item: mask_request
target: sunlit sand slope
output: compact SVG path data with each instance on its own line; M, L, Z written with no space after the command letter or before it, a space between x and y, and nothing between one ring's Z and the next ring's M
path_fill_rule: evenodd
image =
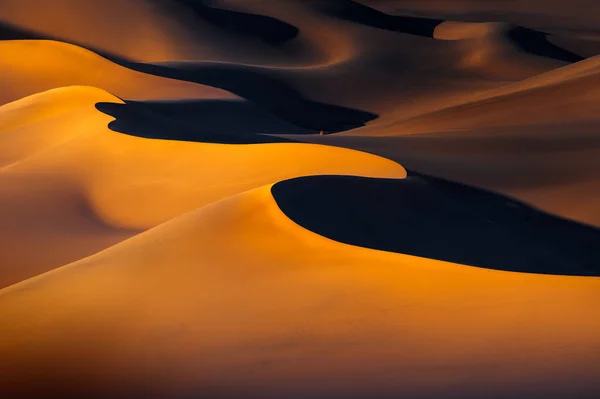
M372 398L375 391L379 397L460 398L512 398L516 397L559 398L574 396L592 399L600 393L597 372L600 346L599 279L499 272L345 245L314 234L289 220L272 196L270 185L201 208L84 260L0 291L0 315L11 322L0 324L0 381L4 392L15 398L38 396L55 397L168 397L279 398L299 395L320 398Z
M13 41L0 41L0 72L3 77L0 81L0 105L44 90L71 85L87 85L100 87L122 98L133 99L198 98L232 98L236 96L215 88L153 76L129 70L114 63L92 52L77 46L59 42L42 40L17 40Z
M242 145L225 145L148 139L116 133L108 128L111 117L97 110L95 104L99 102L120 103L119 99L101 90L87 87L70 87L47 91L0 107L0 167L0 214L3 222L0 227L1 287L99 251L139 231L155 226L181 214L215 201L259 186L292 177L315 174L345 174L399 178L405 176L405 170L397 163L369 154L338 148L297 143ZM150 129L153 119L137 120L139 130Z
M41 6L40 0L5 0L0 6L0 23L20 31L24 31L33 39L48 38L80 45L107 54L142 62L160 62L176 60L220 60L224 61L262 63L273 65L305 65L327 62L331 59L330 53L344 54L345 50L332 49L339 44L344 44L340 34L330 26L324 25L320 32L313 29L318 21L318 16L305 11L301 3L285 1L267 2L269 7L283 12L271 12L256 2L231 3L200 0L112 0L100 2L83 2L75 0L58 0L53 3L52 13L43 13L34 11ZM298 20L302 27L295 26Z
M600 246L600 229L585 226L552 216L505 197L451 182L426 176L411 175L404 179L376 179L351 176L312 176L279 182L273 188L273 193L281 209L293 220L304 227L334 240L359 246L413 255L467 265L511 271L567 275L600 276Z

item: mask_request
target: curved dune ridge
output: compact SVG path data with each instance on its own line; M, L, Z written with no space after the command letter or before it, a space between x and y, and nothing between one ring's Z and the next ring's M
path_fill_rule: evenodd
M591 17L599 7L584 0L481 1L321 0L54 0L1 0L0 11L0 392L10 398L262 398L354 398L485 399L600 397L600 128L597 90L600 68L600 32Z
M340 244L315 234L290 221L280 209L268 185L196 210L86 259L0 291L0 313L12 321L0 325L3 389L14 398L39 395L74 396L92 391L92 397L140 397L150 393L157 396L281 397L306 393L318 397L370 396L370 392L383 390L388 396L412 394L434 398L447 391L451 397L475 398L484 387L506 398L533 392L537 395L575 394L591 398L600 388L594 381L599 343L598 279L498 272ZM54 364L57 355L63 360L60 368ZM23 384L36 375L37 384ZM77 331L76 337L63 331Z
M596 89L599 77L598 70L600 58L595 57L577 64L572 64L536 77L522 81L506 87L478 95L466 102L451 105L448 107L401 121L379 130L378 134L382 135L436 132L447 130L470 130L481 128L504 126L518 126L553 125L587 122L597 122Z
M215 201L261 185L296 176L315 174L345 174L399 178L407 174L399 164L372 155L345 149L297 143L263 144L244 146L143 139L110 131L108 125L112 118L95 109L95 104L100 102L121 103L119 99L102 90L88 87L70 87L47 91L1 107L0 142L0 157L4 166L0 178L3 182L2 206L4 239L2 243L2 285L7 285L98 251L140 231L155 226L181 214ZM153 117L135 120L131 125L137 132L156 125ZM28 250L34 244L39 251Z
M447 21L437 26L433 34L435 39L457 41L461 42L464 54L460 64L465 67L486 74L492 77L508 80L519 80L562 66L566 63L581 61L583 58L559 47L547 40L544 34L527 28L500 23L470 23Z
M268 2L268 12L275 16L265 15L260 3L251 4L250 10L244 2L216 2L205 0L133 0L125 3L119 0L99 3L83 3L71 0L61 0L54 6L52 15L32 14L31 9L38 0L13 1L7 0L0 9L4 25L13 27L12 31L26 33L30 39L50 38L80 45L107 54L142 62L161 62L177 60L219 59L232 62L250 62L275 65L308 65L316 63L327 63L335 59L343 58L350 43L334 29L323 28L328 34L315 36L313 29L300 29L294 24L299 23L306 28L305 19L310 18L310 28L320 19L318 13L311 12L299 2L286 1L285 7L278 7L278 2ZM111 20L110 25L104 21L109 15Z
M313 176L280 182L274 185L273 194L283 212L300 225L337 241L364 247L402 253L468 265L504 270L539 273L600 276L600 248L596 245L600 240L600 230L556 218L542 213L512 200L457 184L429 177L413 176L400 180L371 179L348 176Z
M3 76L0 86L0 104L5 103L46 90L63 86L76 85L86 85L100 87L123 98L142 100L146 99L211 98L231 98L235 96L215 88L143 74L122 67L92 52L77 46L55 41L31 40L0 41L0 71Z

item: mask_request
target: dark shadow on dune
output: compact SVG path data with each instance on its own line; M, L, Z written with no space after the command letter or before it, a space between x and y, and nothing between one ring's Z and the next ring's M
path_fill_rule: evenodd
M328 15L340 19L380 29L427 37L433 37L434 29L445 20L439 19L391 15L352 0L338 0L336 1L319 1L315 2L318 8Z
M313 101L306 98L297 90L281 80L275 77L264 68L214 62L186 62L182 63L151 64L127 63L122 64L139 71L155 75L198 83L226 90L252 102L279 118L308 130L312 130L317 132L334 133L348 130L363 126L370 121L376 119L378 115L368 112L340 106Z
M523 27L518 26L508 30L508 38L522 50L529 53L539 56L558 60L571 63L580 61L585 59L585 58L560 47L550 42L546 33Z
M395 15L391 15L359 3L353 0L340 0L329 2L322 2L317 6L330 16L380 29L433 38L434 32L437 26L446 21L442 19ZM517 26L509 30L508 37L517 47L526 52L543 57L569 62L578 62L585 58L551 43L548 39L546 33L523 27Z
M294 222L318 234L348 244L492 269L545 274L600 276L600 230L547 214L503 196L455 183L421 175L411 174L405 179L378 179L343 176L314 176L283 181L273 186L272 193L282 211Z
M283 131L294 131L298 134L306 134L307 131L277 118L265 112L251 103L245 101L219 100L193 100L189 101L170 101L144 102L128 101L124 104L110 103L96 103L96 109L115 118L109 125L110 130L130 135L147 138L226 144L250 144L284 142L290 142L294 140L269 136L268 134Z
M190 62L154 64L134 62L125 58L82 45L76 42L66 42L85 48L115 63L132 70L157 76L198 83L226 90L248 100L256 105L253 112L262 114L263 119L269 114L275 119L280 119L279 123L287 122L283 131L275 132L262 124L267 133L291 134L336 133L364 126L368 122L377 118L376 114L356 109L313 101L304 97L302 93L275 76L274 72L266 68L216 62ZM0 26L0 39L41 39L63 41L59 38L46 36L6 24ZM185 105L189 110L195 106L189 103ZM202 109L198 109L198 113L206 115ZM236 112L242 111L241 107L236 107ZM247 104L246 111L253 107ZM250 122L250 127L256 127ZM235 107L235 103L228 106ZM209 106L206 102L203 107ZM259 111L259 106L264 111Z
M211 7L207 4L206 0L176 0L176 2L186 7L193 12L194 15L203 20L222 29L235 33L257 38L271 45L281 45L292 40L298 36L299 31L295 26L274 18L267 16L247 13Z
M36 33L20 27L4 22L0 20L0 40L20 40L43 39L42 35Z

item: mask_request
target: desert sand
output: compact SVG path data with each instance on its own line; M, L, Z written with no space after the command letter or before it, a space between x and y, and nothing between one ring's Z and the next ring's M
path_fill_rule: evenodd
M0 5L0 390L7 398L109 398L230 399L253 398L552 399L600 397L600 98L600 32L597 28L598 5L588 0L559 1L249 0L139 0L81 1L3 0Z

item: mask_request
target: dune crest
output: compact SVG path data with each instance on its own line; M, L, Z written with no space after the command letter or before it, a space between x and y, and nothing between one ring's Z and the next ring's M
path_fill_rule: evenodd
M201 208L91 257L0 291L0 313L13 320L0 326L3 386L15 399L43 392L57 396L93 392L99 396L138 396L151 392L176 398L209 393L232 396L276 398L304 391L318 398L352 394L361 399L375 390L391 397L401 392L435 398L467 377L477 382L459 388L463 397L476 397L482 387L492 388L501 397L579 392L585 397L600 388L590 381L598 360L592 353L599 347L597 307L600 279L546 276L491 271L345 245L317 235L290 221L280 210L268 185ZM421 368L438 364L435 382ZM19 383L33 375L45 376L37 385ZM77 331L83 340L74 340L60 331ZM51 367L53 359L60 353L64 367ZM278 367L247 367L248 362ZM535 389L522 384L541 380ZM395 369L399 367L406 378L399 379ZM490 367L472 367L483 362ZM153 356L146 354L151 343Z
M450 182L425 176L412 175L404 179L391 180L362 178L351 176L314 176L283 181L274 185L272 191L279 206L287 216L303 227L337 241L359 246L441 260L461 264L502 270L548 274L600 276L600 265L595 262L600 256L600 249L594 245L600 241L600 230L550 216L510 199Z
M1 107L0 142L0 158L4 167L0 176L2 190L0 212L3 222L0 231L5 237L1 244L2 285L13 283L101 250L123 239L217 200L287 178L316 174L346 174L400 178L407 176L404 168L393 161L352 150L301 143L286 143L243 145L230 145L150 139L117 133L108 128L113 117L96 110L97 103L123 103L119 99L102 90L88 87L69 87L47 91ZM137 131L150 131L156 120L151 116L135 120ZM33 244L37 251L28 250Z
M10 102L26 96L50 89L64 86L83 85L100 87L122 98L134 99L216 98L234 98L231 94L218 89L185 82L162 78L129 70L110 61L90 51L77 46L55 41L35 40L18 40L14 41L0 41L0 71L4 77L0 83L0 104Z
M392 399L598 399L600 395L600 115L600 31L595 20L600 7L591 0L419 0L0 0L0 396L12 399L156 399Z
M471 23L448 21L436 26L433 37L440 40L461 41L464 54L460 64L464 67L485 74L491 78L509 81L521 80L583 59L550 43L542 33L516 26L500 23Z

